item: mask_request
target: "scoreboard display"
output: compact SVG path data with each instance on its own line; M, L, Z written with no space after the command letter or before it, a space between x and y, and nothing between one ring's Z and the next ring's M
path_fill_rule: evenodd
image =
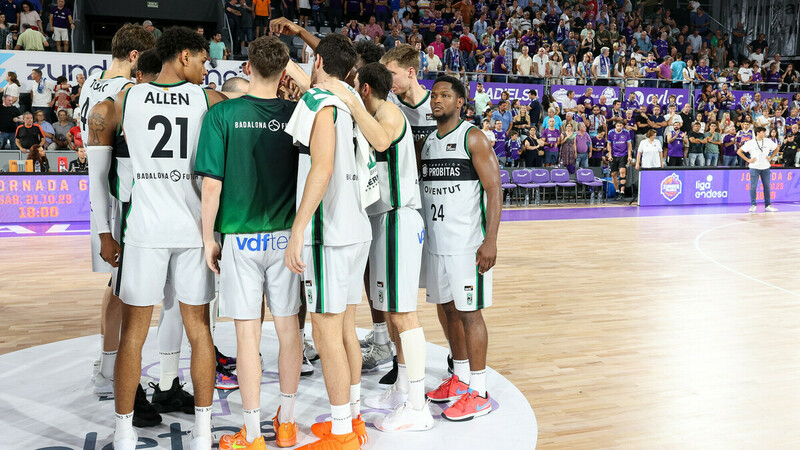
M0 223L67 222L89 221L90 206L89 201L89 180L86 174L1 174L0 179Z

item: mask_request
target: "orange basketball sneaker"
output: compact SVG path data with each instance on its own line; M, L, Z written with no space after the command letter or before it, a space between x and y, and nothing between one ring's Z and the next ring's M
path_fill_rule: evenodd
M360 446L358 436L353 432L345 435L338 435L328 434L322 437L317 441L307 445L298 448L297 450L360 450Z
M219 445L219 450L267 450L263 436L256 438L252 443L248 443L246 439L246 433L244 425L240 431L232 435L224 435L220 438Z
M361 414L359 414L357 418L352 419L353 432L358 436L359 445L363 445L367 443L369 439L367 434L366 427ZM331 433L332 423L331 421L326 421L324 422L316 423L311 426L311 432L318 437L323 437Z
M480 396L477 391L470 389L469 392L463 395L452 405L443 411L442 416L446 419L452 421L463 421L488 414L492 411L491 400L487 391L485 398Z
M446 378L442 384L436 389L427 393L427 397L431 402L438 403L447 402L461 398L465 394L469 391L469 385L459 380L458 375L453 375L449 378Z
M280 406L273 420L273 427L276 434L277 446L282 447L291 447L295 445L297 440L297 433L298 427L296 422L279 423Z

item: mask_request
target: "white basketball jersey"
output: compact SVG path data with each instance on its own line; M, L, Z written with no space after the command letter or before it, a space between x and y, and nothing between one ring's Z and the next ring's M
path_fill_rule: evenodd
M321 203L305 230L304 241L307 245L315 244L330 246L341 246L370 241L372 237L371 226L366 213L361 205L361 191L357 176L354 120L346 108L335 107L334 113L335 143L334 168L328 186ZM298 114L303 114L306 108L316 114L325 106L326 98L333 96L329 92L311 88L300 101L305 105L298 105L290 123L298 119ZM311 163L310 149L301 144L298 166L297 207L301 203ZM312 117L312 122L308 124L309 129L314 121Z
M80 114L80 128L83 142L88 143L88 115L92 108L97 104L109 98L113 98L129 84L133 84L131 80L120 76L108 79L100 79L106 71L90 75L86 80L82 88L79 100Z
M193 173L199 136L204 116L208 110L208 99L203 89L184 80L179 83L166 85L155 83L140 84L132 87L127 91L124 102L122 126L127 141L133 173L133 182L130 211L125 232L125 242L137 246L155 248L183 248L202 247L201 219L201 179Z
M117 94L127 86L133 84L129 79L119 76L108 79L100 79L106 71L89 75L84 83L79 100L80 114L80 129L84 145L88 145L88 115L95 105L109 98L115 99ZM130 200L130 185L119 180L130 180L131 170L126 148L124 148L124 140L118 136L112 150L112 161L108 176L110 191L113 196L121 201L126 202Z
M422 192L423 210L426 228L427 249L431 254L442 255L457 255L474 253L483 242L485 231L485 212L486 196L470 156L467 146L467 136L470 130L478 128L462 120L456 128L443 136L433 132L426 140L422 149Z
M402 101L393 93L389 93L389 99L399 107L406 117L411 127L414 142L424 141L430 134L436 131L437 123L433 117L430 105L430 92L426 91L425 97L416 105L411 105Z
M375 215L403 207L417 209L421 207L420 193L418 183L418 175L414 139L408 119L405 119L402 134L389 147L386 151L376 153L380 199L367 208L367 214Z

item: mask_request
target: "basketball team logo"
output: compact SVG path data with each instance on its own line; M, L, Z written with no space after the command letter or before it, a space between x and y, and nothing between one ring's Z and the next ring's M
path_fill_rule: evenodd
M423 164L422 169L422 176L423 178L427 177L428 171L428 169L427 164Z
M432 113L426 113L425 117L427 121L433 121L434 119Z
M474 287L471 285L467 286L465 286L464 289L466 293L466 297L467 303L468 305L472 305L473 301L473 295Z
M670 202L674 200L681 194L682 190L682 183L679 177L676 173L672 173L672 174L664 178L661 183L661 188L660 190L663 197Z
M181 173L177 170L172 170L170 173L170 178L173 182L177 182L180 181L181 177Z
M281 125L277 120L273 119L269 121L268 126L269 130L274 132L279 130L281 127Z

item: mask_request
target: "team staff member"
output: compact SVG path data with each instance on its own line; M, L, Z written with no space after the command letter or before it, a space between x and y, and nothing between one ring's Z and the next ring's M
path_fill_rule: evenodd
M366 439L366 429L354 430L354 422L363 427L360 412L361 351L355 331L355 307L361 300L361 287L372 234L369 220L362 204L362 178L352 176L368 170L357 161L353 146L356 136L352 115L344 104L329 92L314 87L304 94L287 126L287 131L301 147L297 181L299 204L286 251L286 265L294 272L302 275L313 326L313 336L321 361L331 409L331 433L301 449L333 449L356 450ZM312 86L327 81L342 83L356 62L357 54L351 42L344 35L328 34L316 47L311 79Z
M427 297L429 302L443 305L447 317L455 374L426 396L433 402L457 401L442 412L445 419L456 421L467 420L491 412L491 403L486 386L486 356L488 339L486 326L481 311L492 304L492 269L496 260L496 242L500 219L502 197L498 162L486 137L478 128L461 120L459 112L466 101L466 88L457 78L443 75L437 79L431 92L431 103L438 130L427 138L422 149L423 209L429 243L424 257L428 258Z
M380 63L372 63L359 68L354 85L364 105L347 89L337 83L325 83L321 87L329 90L345 102L365 136L377 151L378 176L380 199L367 209L372 226L373 240L370 248L368 293L373 308L387 313L399 336L397 352L399 362L397 382L380 396L363 399L369 408L394 410L376 423L377 428L387 432L427 430L433 426L433 418L425 400L424 388L426 349L424 333L417 316L417 297L424 231L423 219L417 210L421 208L420 192L417 182L418 174L414 141L407 119L395 104L386 100L392 85L392 73Z
M300 373L302 344L297 317L300 300L300 278L285 266L284 255L295 213L298 153L285 129L296 104L276 96L289 59L289 49L275 36L263 36L250 43L247 70L251 76L246 96L216 105L205 115L194 172L203 176L202 209L203 237L207 264L220 278L220 315L234 318L237 335L237 372L242 399L244 425L239 433L221 436L219 449L266 449L260 423L261 361L259 351L261 338L262 296L266 296L279 339L280 408L273 422L278 447L290 447L296 445L297 429L293 414ZM224 245L221 249L214 237L215 230L222 234Z
M777 152L778 146L775 142L766 137L766 130L763 126L758 126L753 129L754 138L746 142L738 151L738 155L748 163L750 175L750 190L751 206L749 210L751 213L756 212L757 188L760 179L763 189L765 208L767 212L776 212L779 210L771 205L770 178L771 172L770 168L772 160Z
M123 323L115 371L115 399L116 421L114 444L116 450L136 448L137 438L131 422L134 397L141 373L141 350L148 331L154 304L164 299L168 278L170 293L178 299L187 337L192 348L191 377L194 388L195 418L191 446L192 450L211 449L211 409L214 381L214 350L210 334L208 304L213 296L213 277L204 260L200 227L200 184L193 172L197 143L203 118L209 106L226 98L221 94L199 88L206 74L204 64L208 59L208 41L188 28L176 27L165 32L157 44L157 51L162 62L162 69L156 81L134 86L115 96L115 114L119 119L128 145L134 182L132 188L130 209L126 212L127 226L124 241L126 245L120 269ZM90 134L99 131L94 122L90 121ZM159 177L164 173L170 174L169 178Z

